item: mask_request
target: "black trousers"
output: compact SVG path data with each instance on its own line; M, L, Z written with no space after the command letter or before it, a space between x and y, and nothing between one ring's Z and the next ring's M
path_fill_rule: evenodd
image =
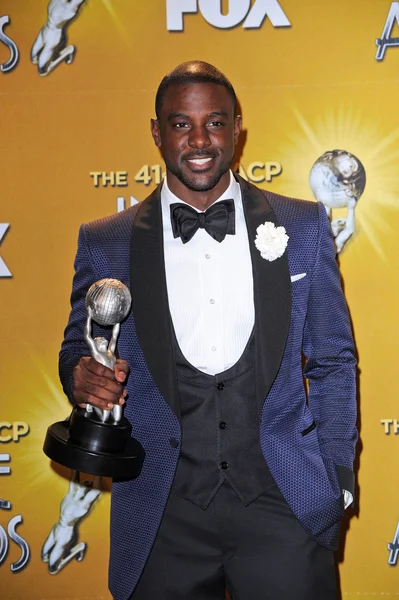
M276 486L270 489L247 507L243 505L228 483L224 483L206 511L181 498L171 494L153 547L141 577L130 600L224 600L226 587L233 600L336 600L337 596L334 557L333 553L316 542L308 535L292 512Z

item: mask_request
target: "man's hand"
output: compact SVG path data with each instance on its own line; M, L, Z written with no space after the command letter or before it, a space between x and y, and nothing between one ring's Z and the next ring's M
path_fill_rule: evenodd
M117 360L114 371L96 361L91 357L82 357L77 365L74 369L73 375L74 381L73 396L74 400L78 406L84 407L88 404L92 405L104 410L111 410L115 404L124 404L127 393L122 384L126 379L129 372L129 368L127 362L122 360Z

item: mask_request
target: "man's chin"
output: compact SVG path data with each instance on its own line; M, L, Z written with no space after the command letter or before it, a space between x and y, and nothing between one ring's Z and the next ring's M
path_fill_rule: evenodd
M203 192L209 191L215 187L220 180L224 173L216 172L218 173L212 173L210 169L200 171L187 173L181 173L178 177L185 186L192 191Z
M183 182L186 187L192 191L203 192L209 191L209 190L213 189L218 182L218 179L215 183L214 181L208 182L201 182L185 181Z

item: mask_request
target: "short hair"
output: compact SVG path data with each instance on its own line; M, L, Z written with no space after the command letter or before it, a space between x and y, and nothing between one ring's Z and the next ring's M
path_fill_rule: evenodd
M230 95L233 103L234 117L236 116L237 110L237 98L233 86L224 74L214 66L206 62L200 61L189 61L179 65L164 77L161 82L156 93L155 104L156 117L159 119L163 101L166 92L170 86L176 85L202 83L210 83L220 85L226 88Z

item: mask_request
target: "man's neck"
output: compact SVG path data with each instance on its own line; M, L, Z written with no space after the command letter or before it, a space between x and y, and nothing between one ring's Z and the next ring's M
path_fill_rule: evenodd
M201 211L204 211L220 198L230 185L230 170L228 170L220 179L216 185L212 189L205 191L193 191L188 188L174 175L167 170L167 183L171 192L181 200Z

